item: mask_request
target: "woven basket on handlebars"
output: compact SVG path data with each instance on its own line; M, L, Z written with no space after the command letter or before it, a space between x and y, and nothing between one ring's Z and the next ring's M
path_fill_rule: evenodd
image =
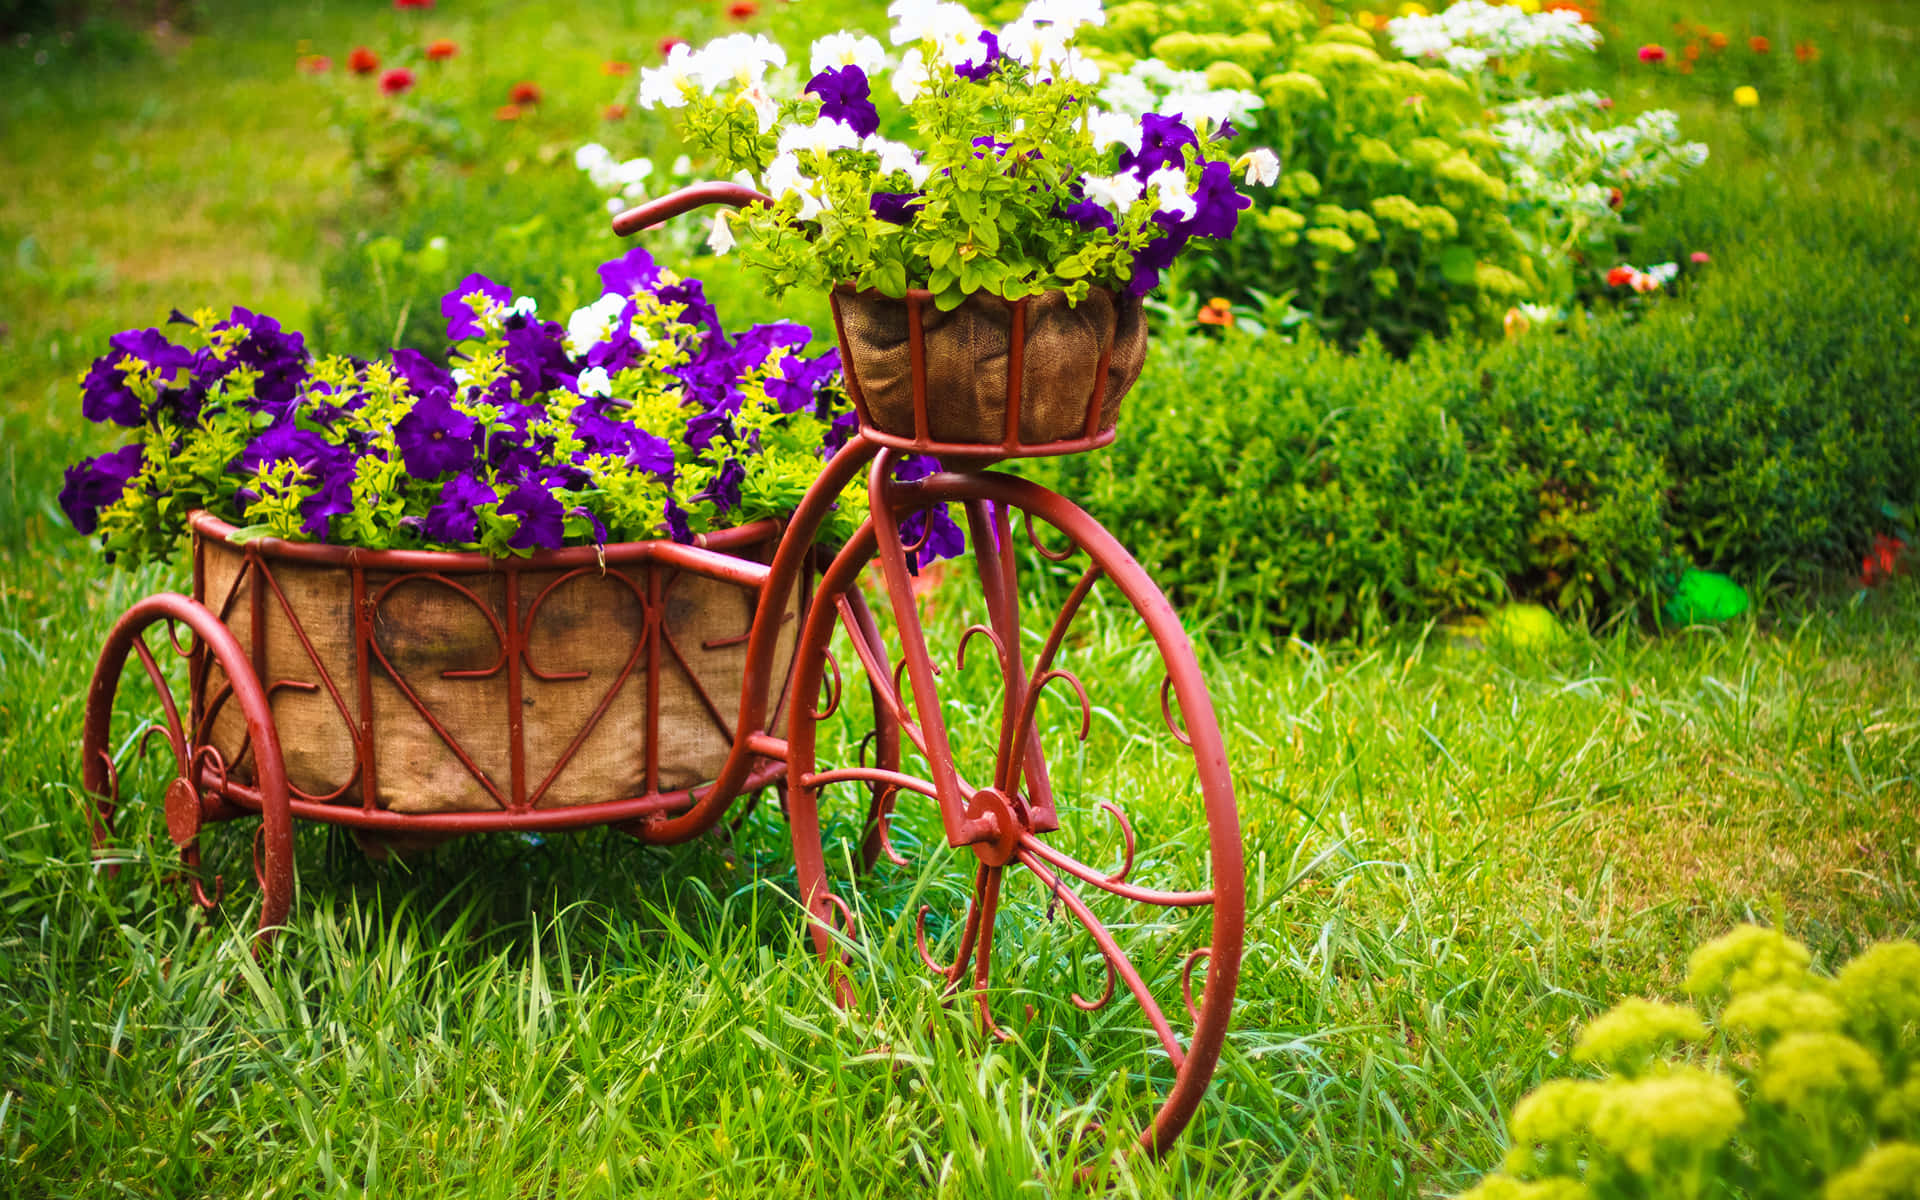
M949 312L937 309L930 293L915 291L900 299L843 285L833 291L832 304L850 390L867 423L882 433L923 442L996 446L1016 453L1020 447L1094 439L1115 429L1121 399L1138 379L1148 343L1140 300L1097 286L1075 306L1059 290L1015 301L977 293Z

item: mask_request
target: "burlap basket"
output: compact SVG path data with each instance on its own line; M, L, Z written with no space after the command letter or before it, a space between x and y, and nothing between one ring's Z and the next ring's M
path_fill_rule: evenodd
M929 293L917 291L900 300L843 284L831 294L846 379L871 428L898 438L954 444L1028 445L1086 439L1114 430L1121 401L1137 379L1146 355L1147 333L1140 300L1097 287L1076 306L1058 291L1014 301L977 293L952 311L940 312ZM918 427L916 391L924 398L925 428ZM915 342L920 342L917 372Z
M270 542L235 545L222 536L227 528L203 515L195 523L196 596L224 621L245 648L269 699L295 798L414 814L557 808L679 791L715 778L731 747L757 593L741 584L642 557L643 544L607 547L604 562L569 551L492 564L477 555L368 556L321 563L292 552L343 551ZM223 674L211 662L195 693L196 715L212 711L210 740L241 783L253 782L242 719ZM787 680L798 622L798 585L788 599L772 678ZM728 554L763 562L773 547L769 528ZM785 726L784 687L776 684L774 730Z

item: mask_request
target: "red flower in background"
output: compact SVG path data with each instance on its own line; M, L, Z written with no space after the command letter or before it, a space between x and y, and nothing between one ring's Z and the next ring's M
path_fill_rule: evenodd
M657 46L658 52L664 58L671 54L675 47L689 44L685 39L671 35L660 38Z
M631 63L619 60L611 60L603 63L602 69L603 75L619 77L629 75L633 69Z
M1611 208L1616 209L1621 208L1624 202L1624 193L1619 187L1610 187L1609 192L1608 203Z
M499 106L494 112L494 117L497 121L508 122L519 120L523 111L517 105L511 104Z
M1605 280L1609 286L1617 287L1630 285L1637 273L1629 266L1617 266L1608 272Z
M434 0L394 0L394 8L399 9L427 9L433 7Z
M1749 39L1749 46L1753 53L1764 55L1770 53L1771 43L1766 37L1757 35Z
M378 69L380 60L372 51L362 45L354 49L347 60L349 68L357 75L367 75Z
M531 105L539 103L542 96L541 89L535 84L529 81L521 81L514 84L510 90L509 101L514 105Z
M1223 298L1214 298L1201 308L1197 316L1198 323L1230 328L1234 323L1234 315L1228 301Z
M1705 251L1694 251L1690 256L1690 261L1696 265L1703 265L1707 264L1711 261L1709 253Z
M1667 57L1667 52L1661 45L1643 45L1638 52L1638 57L1643 63L1652 64L1657 64L1665 61Z
M607 106L603 111L603 119L610 121L622 120L627 114L628 110L627 105L620 103L615 103Z
M732 0L725 9L726 15L730 18L737 21L744 21L750 19L759 13L759 7L758 0Z
M453 57L457 52L457 46L453 41L446 39L441 39L431 42L426 48L426 57L431 61L442 61Z
M1874 586L1891 578L1902 570L1901 559L1907 547L1903 540L1876 533L1872 549L1862 562L1861 582L1866 586Z
M1802 63L1810 63L1818 60L1821 54L1816 46L1810 42L1799 42L1794 45L1793 52L1796 60Z
M393 68L380 75L379 86L383 94L394 95L403 93L412 87L416 80L414 72L406 68Z
M300 62L301 69L311 74L324 74L330 71L332 66L332 60L326 55L310 55L302 58Z

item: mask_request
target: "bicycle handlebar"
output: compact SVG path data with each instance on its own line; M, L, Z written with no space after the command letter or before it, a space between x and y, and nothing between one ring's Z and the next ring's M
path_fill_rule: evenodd
M742 209L757 204L773 205L775 201L764 193L736 183L715 181L693 184L615 215L612 220L612 228L618 236L627 236L710 204L722 204Z

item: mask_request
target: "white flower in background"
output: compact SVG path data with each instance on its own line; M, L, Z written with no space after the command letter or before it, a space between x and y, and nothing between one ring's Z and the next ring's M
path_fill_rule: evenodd
M609 397L611 393L611 381L608 373L603 367L590 367L579 373L576 382L577 393L584 397Z
M611 153L605 146L598 143L590 142L577 148L574 155L574 162L577 169L592 172L596 167L611 163L613 159Z
M1102 73L1098 65L1070 45L1071 32L1063 26L1036 23L1024 16L1003 28L998 36L1001 51L1010 59L1028 68L1028 82L1032 83L1047 79L1076 82L1090 86L1100 82Z
M731 177L731 181L747 189L757 190L755 181L751 173L743 169L738 171Z
M908 144L887 140L876 133L864 139L859 147L863 150L875 154L880 158L876 174L883 177L899 172L907 174L915 188L922 187L931 174L931 168L921 163L915 151Z
M921 51L915 48L905 54L900 65L893 72L890 82L892 88L903 104L910 104L924 92L930 77L928 66Z
M1551 325L1559 322L1562 318L1561 310L1551 305L1545 305L1523 302L1518 307L1523 317L1534 325Z
M1029 22L1051 22L1069 32L1082 25L1103 26L1106 19L1100 0L1032 0L1022 13L1021 20Z
M816 75L826 70L854 66L870 77L882 68L886 61L885 50L875 38L845 31L841 31L821 37L812 44L810 65L811 73Z
M1169 165L1155 171L1144 180L1147 188L1155 192L1155 202L1158 210L1178 217L1183 220L1190 219L1196 215L1196 203L1188 191L1186 173L1183 168Z
M1246 121L1265 104L1263 99L1254 93L1231 89L1170 94L1162 103L1163 110L1181 114L1188 125L1218 129L1231 120Z
M814 121L811 125L790 127L781 133L775 151L780 154L805 152L825 154L835 150L859 148L861 141L860 136L848 125L835 119L821 118Z
M637 101L644 108L651 109L657 106L676 109L686 106L688 91L697 87L694 74L695 54L685 43L675 44L662 67L642 70Z
M686 154L681 154L674 160L669 169L671 174L676 177L683 178L691 175L693 167L691 157Z
M713 254L722 256L730 252L736 244L728 223L729 212L723 207L715 216L706 244Z
M1138 177L1129 172L1123 172L1110 176L1089 176L1082 182L1085 196L1118 215L1128 210L1143 194L1145 186ZM1181 176L1181 187L1184 195L1184 176Z
M1275 152L1267 148L1257 148L1243 156L1239 164L1244 171L1244 184L1251 185L1272 186L1277 182L1280 171L1280 160Z
M1581 21L1577 13L1562 10L1528 13L1513 5L1487 3L1482 0L1462 0L1438 14L1401 16L1387 23L1387 32L1397 52L1410 59L1436 58L1461 75L1482 71L1490 57L1507 58L1538 51L1561 55L1575 49L1594 49L1600 42L1600 32Z
M1115 112L1138 118L1148 113L1179 114L1190 125L1205 123L1216 129L1230 120L1246 122L1265 105L1261 96L1242 90L1210 88L1204 73L1174 70L1158 60L1149 59L1138 62L1125 73L1108 75L1101 86L1101 100Z
M594 347L608 341L627 304L627 298L616 293L607 293L594 303L573 311L567 322L566 346L570 354L577 357L585 354Z
M1678 276L1678 268L1677 263L1671 261L1650 266L1645 274L1657 286L1664 286Z
M1123 146L1131 153L1138 154L1141 148L1143 128L1138 118L1122 113L1090 110L1087 115L1088 129L1095 148L1102 150L1116 144Z

